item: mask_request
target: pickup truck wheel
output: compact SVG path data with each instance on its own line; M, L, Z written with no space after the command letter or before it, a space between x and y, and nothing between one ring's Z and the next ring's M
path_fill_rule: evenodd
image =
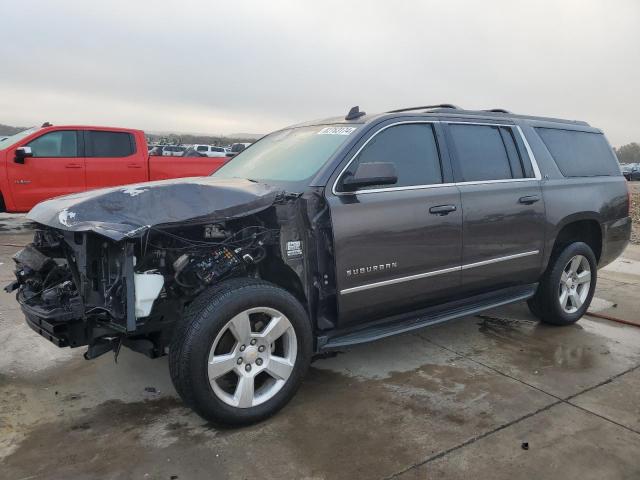
M169 359L171 377L176 389L185 402L205 419L221 424L238 425L254 423L274 414L288 402L298 388L309 365L312 353L312 337L310 324L304 308L289 292L269 283L253 279L232 279L204 292L187 308L183 321L178 327L170 348Z
M566 246L560 253L552 257L551 263L543 277L535 296L528 302L530 310L543 322L556 325L566 325L573 324L582 317L589 307L595 290L597 277L597 263L593 251L586 243L576 242Z

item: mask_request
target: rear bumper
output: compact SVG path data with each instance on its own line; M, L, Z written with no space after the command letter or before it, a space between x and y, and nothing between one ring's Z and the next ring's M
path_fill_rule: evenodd
M603 226L603 239L602 252L598 267L602 268L620 256L627 246L630 240L632 225L632 219L628 217L605 223Z

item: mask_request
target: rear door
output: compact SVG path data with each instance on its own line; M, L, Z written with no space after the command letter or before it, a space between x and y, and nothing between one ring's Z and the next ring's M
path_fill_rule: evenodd
M47 132L23 145L31 148L34 157L26 158L23 164L14 162L15 148L10 151L7 160L7 173L12 194L17 210L26 211L32 208L36 204L48 198L85 190L85 160L82 153L82 138L77 130L56 130Z
M462 238L462 218L459 192L451 182L451 170L443 151L444 143L437 123L416 121L412 122L386 122L367 138L349 163L342 171L327 196L333 227L340 326L344 327L377 319L391 314L415 309L440 300L455 292L460 283L460 269ZM354 172L358 164L367 162L392 162L397 170L398 182L391 186L365 188L354 193L342 191L341 182L344 176Z
M86 150L86 168L87 188L91 189L133 183L143 182L147 180L147 157L146 152L138 152L134 135L130 132L101 130L84 130Z
M545 211L540 182L540 174L527 142L516 125L448 123L446 127L455 180L461 193L463 217L462 290L469 293L478 293L502 287L536 282L540 274L545 232Z

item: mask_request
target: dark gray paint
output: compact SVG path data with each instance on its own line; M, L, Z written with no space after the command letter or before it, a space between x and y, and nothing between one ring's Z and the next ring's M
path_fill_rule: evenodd
M396 114L373 118L361 130L361 140L352 142L340 161L322 170L314 181L326 183L326 197L330 206L334 230L337 290L448 268L453 265L454 251L461 239L460 266L527 252L540 253L430 277L338 295L339 326L349 326L433 304L501 288L536 283L544 272L558 234L566 226L576 220L595 220L600 226L604 238L600 266L606 265L623 251L631 234L626 185L623 176L564 178L532 126L552 127L601 133L586 123L510 115L473 112L451 114L450 109L437 113L401 115ZM413 120L485 123L519 126L540 168L541 179L495 183L461 184L420 190L353 194L349 199L332 194L331 188L342 170L366 138L388 123ZM422 195L426 204L444 203L445 198L433 192L447 188L450 201L457 194L461 209L438 225L426 214L423 221L417 213ZM355 278L346 276L347 266L375 264L379 260L395 257L400 260L398 269L375 272ZM443 168L449 176L445 181L453 182L450 155L446 144L441 144ZM518 200L525 196L538 196L540 201L524 206ZM451 221L458 225L462 219L462 238L457 240Z

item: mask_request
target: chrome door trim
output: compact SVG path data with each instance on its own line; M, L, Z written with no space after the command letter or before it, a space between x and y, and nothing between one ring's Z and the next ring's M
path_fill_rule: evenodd
M462 270L460 266L438 270L392 279L358 286L345 289L340 291L340 294L346 294L378 287L410 281L453 272Z
M386 280L357 286L341 290L340 293L342 295L384 286L396 284L440 275L469 269L500 262L512 260L528 256L536 255L540 254L539 250L534 250L491 259L439 270L431 271L413 275Z
M500 257L472 263L462 265L461 268L463 270L474 268L499 262L511 260L533 255L539 254L539 250L524 252L503 257Z

